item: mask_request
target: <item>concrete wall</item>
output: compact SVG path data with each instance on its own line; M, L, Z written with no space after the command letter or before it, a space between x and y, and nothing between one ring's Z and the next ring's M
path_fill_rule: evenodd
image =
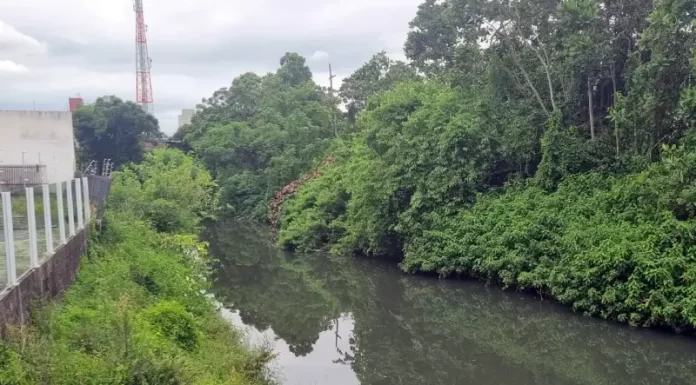
M75 172L75 150L72 117L71 112L19 111L6 111L0 110L0 165L22 165L22 151L24 151L25 164L39 165L39 153L41 164L46 165L47 183L53 183L73 179Z
M178 126L179 128L187 124L191 123L192 118L195 113L195 109L183 109L181 115L178 116Z
M19 278L18 283L4 293L0 299L0 332L4 333L8 325L29 323L31 306L38 299L51 299L59 296L73 283L80 265L81 256L86 253L88 244L88 229L82 229L64 245L60 246L52 256L41 262L39 267L29 271Z

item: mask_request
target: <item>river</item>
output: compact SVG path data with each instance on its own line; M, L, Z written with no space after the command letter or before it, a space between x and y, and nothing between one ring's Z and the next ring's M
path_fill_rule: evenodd
M271 346L277 357L271 368L285 385L438 385L442 384L513 385L696 384L696 339L663 332L633 328L582 316L550 301L473 281L449 280L403 274L392 264L364 258L334 257L322 254L292 254L276 249L267 231L247 225L222 222L207 229L206 235L215 264L213 293L225 307L227 317L245 331L252 344Z

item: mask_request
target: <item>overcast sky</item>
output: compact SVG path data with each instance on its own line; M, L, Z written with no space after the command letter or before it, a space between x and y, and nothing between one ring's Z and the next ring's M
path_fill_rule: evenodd
M190 108L217 89L229 85L233 78L246 71L262 73L276 70L281 55L288 51L298 52L306 57L318 83L328 85L328 65L330 61L339 78L347 76L378 51L385 50L393 57L403 59L402 50L410 20L414 17L420 0L144 0L150 55L154 61L152 71L156 114L164 132L173 133L177 127L176 119L182 108ZM0 109L67 110L67 98L79 94L89 102L102 95L111 94L130 100L135 100L134 49L135 19L131 0L0 0Z

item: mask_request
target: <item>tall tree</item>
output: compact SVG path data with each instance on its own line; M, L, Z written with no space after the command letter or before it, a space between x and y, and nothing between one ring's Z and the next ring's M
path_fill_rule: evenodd
M335 132L333 117L340 114L335 100L312 81L312 75L303 57L295 53L287 53L280 60L280 68L274 73L261 76L251 73L244 74L234 80L229 88L221 89L199 106L196 115L189 126L183 127L177 135L182 138L185 144L192 148L214 174L220 184L223 203L239 214L265 218L267 202L278 189L310 170L315 157L319 156L330 144Z
M296 86L312 80L312 73L308 66L306 66L306 59L297 53L286 53L280 60L281 67L278 71L278 76L286 83L292 86Z
M85 105L79 108L73 115L73 121L76 139L79 146L78 154L80 163L85 165L92 160L102 161L104 159L110 159L118 166L128 163L141 161L143 157L143 140L162 138L157 119L143 110L141 106L129 101L124 101L114 96L105 96L97 99L94 104Z
M418 79L418 76L415 69L403 62L391 60L384 50L374 56L366 63L343 81L339 94L343 101L347 105L349 113L349 117L353 118L359 112L365 109L369 97L390 89L397 83Z
M658 0L655 4L637 43L637 50L629 58L634 69L628 79L628 85L625 96L613 111L615 120L618 124L618 133L634 153L649 157L655 155L663 143L674 143L691 124L679 118L680 106L684 91L689 89L693 84L694 53L696 49L696 31L693 26L696 15L696 3L688 0Z

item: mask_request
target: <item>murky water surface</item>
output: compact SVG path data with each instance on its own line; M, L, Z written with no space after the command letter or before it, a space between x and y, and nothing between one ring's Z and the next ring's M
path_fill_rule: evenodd
M442 384L513 385L696 384L696 339L648 330L638 330L574 314L565 307L520 293L508 292L476 282L450 280L444 281L428 277L404 275L392 264L357 258L338 258L320 254L302 255L282 252L275 248L266 231L241 224L221 223L209 228L207 234L216 263L214 294L227 308L227 317L246 330L253 344L271 344L278 357L273 366L284 385L438 385Z

